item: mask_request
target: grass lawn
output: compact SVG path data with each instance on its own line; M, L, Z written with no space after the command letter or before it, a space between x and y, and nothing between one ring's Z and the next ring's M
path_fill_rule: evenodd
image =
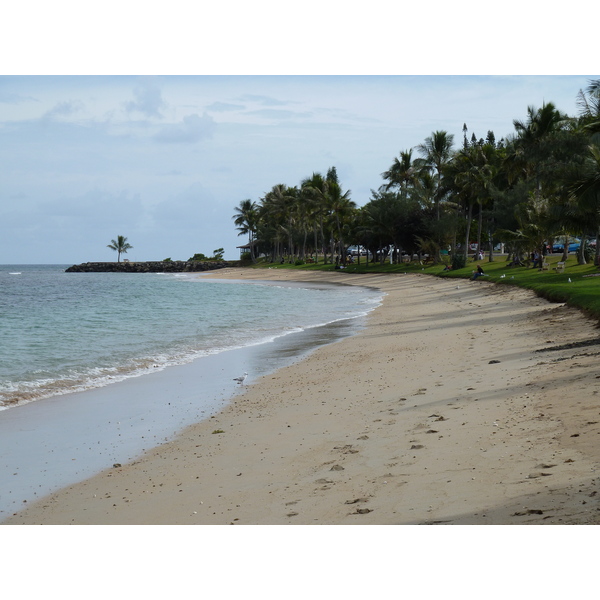
M570 255L566 263L564 273L558 273L553 269L561 259L562 254L548 255L549 271L542 271L528 267L509 267L505 256L496 256L493 263L486 259L476 262L470 260L464 269L453 271L443 271L445 265L422 265L415 262L391 265L369 262L368 267L363 257L360 264L348 264L344 272L349 273L419 273L448 278L470 278L477 264L481 265L487 275L474 282L486 281L504 285L513 285L533 290L540 296L550 301L564 303L582 310L600 323L600 269L591 264L579 266L575 255ZM334 271L334 265L320 263L316 264L292 265L288 264L260 263L255 268L264 268L296 270Z

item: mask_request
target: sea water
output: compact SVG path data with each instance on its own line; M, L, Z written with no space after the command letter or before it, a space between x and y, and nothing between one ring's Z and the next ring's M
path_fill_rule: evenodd
M201 274L65 273L66 265L0 265L0 520L27 501L112 466L115 461L124 462L171 438L185 426L215 414L239 387L232 378L248 371L248 382L294 360L317 347L353 333L362 326L362 318L381 302L381 292L366 287L298 283L250 282L204 279Z
M377 303L378 294L369 289L343 286L287 286L262 283L233 285L226 281L202 280L201 276L188 274L65 273L65 265L0 265L0 409L57 395L107 385L114 382L235 348L265 343L283 335L366 314Z

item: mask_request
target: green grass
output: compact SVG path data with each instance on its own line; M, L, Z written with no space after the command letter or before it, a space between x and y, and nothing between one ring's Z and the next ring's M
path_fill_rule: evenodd
M501 285L511 285L533 290L537 295L550 301L564 303L581 310L600 323L600 269L591 264L581 266L574 255L570 255L566 263L564 273L557 273L553 269L561 259L561 254L547 256L550 269L546 271L525 267L509 267L505 256L496 256L494 262L488 262L487 258L482 261L474 262L470 260L465 268L454 271L443 271L444 265L423 265L415 263L397 264L392 265L369 262L368 266L361 258L361 264L349 264L343 272L360 274L365 273L418 273L438 276L444 278L456 278L469 279L479 263L487 275L478 279L474 284L484 281L491 282ZM264 268L311 271L335 271L334 265L321 263L300 265L262 263L254 268Z

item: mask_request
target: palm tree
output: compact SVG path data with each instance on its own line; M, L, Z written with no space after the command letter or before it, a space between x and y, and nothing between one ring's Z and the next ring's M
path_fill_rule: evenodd
M298 219L297 203L298 191L295 187L289 187L284 184L277 184L268 192L263 199L263 207L268 214L270 219L274 220L276 224L276 228L280 233L284 232L287 238L287 253L289 261L294 253L294 240L295 226Z
M442 130L433 132L431 136L426 138L424 143L417 146L418 151L423 155L425 164L430 168L435 170L437 182L436 193L434 198L435 206L436 219L440 220L440 205L442 189L441 182L442 178L443 166L450 161L454 136Z
M338 251L341 257L343 265L346 261L346 254L344 251L343 230L343 226L347 224L355 214L356 207L356 203L350 199L350 190L343 192L338 180L335 168L331 168L327 175L327 199L329 212L335 225L335 231L337 234Z
M313 172L312 176L301 181L300 191L303 201L307 203L307 214L309 223L312 223L314 238L314 247L318 263L319 250L318 233L319 231L321 238L320 248L326 259L324 231L324 219L326 215L327 182L320 173Z
M575 184L572 188L572 193L584 215L587 216L587 224L595 228L596 236L596 249L595 264L600 265L600 156L600 147L592 144L588 148L589 154L584 165L583 172ZM584 244L583 236L580 244Z
M577 104L580 110L580 119L583 124L583 128L590 133L600 133L600 79L595 80L591 80L585 92L580 90L577 96Z
M120 262L120 257L121 253L127 253L128 250L133 248L127 241L127 237L119 235L116 240L111 240L111 244L107 245L107 247L114 250L118 252L118 262Z
M528 120L514 120L513 124L517 133L513 145L514 153L510 155L508 165L512 164L521 170L527 178L532 178L535 186L534 191L538 199L542 194L543 181L549 170L553 170L550 164L553 155L557 150L561 141L557 137L567 120L567 116L558 111L553 103L549 102L538 109L532 106L527 107ZM553 179L554 173L550 172L550 178Z
M256 203L248 199L241 201L239 206L235 208L236 213L232 217L240 235L248 235L251 256L252 262L255 262L254 244L255 240L254 236L256 232L257 222L258 216Z
M415 182L417 173L412 161L412 150L400 151L400 160L395 157L393 163L388 170L381 174L384 179L390 181L386 186L387 190L396 186L400 187L403 198L407 198L408 185Z

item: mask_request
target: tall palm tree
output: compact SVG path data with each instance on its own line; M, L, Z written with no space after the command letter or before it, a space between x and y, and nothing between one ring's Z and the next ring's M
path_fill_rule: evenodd
M319 249L325 255L324 221L326 214L327 182L325 178L319 173L313 173L311 177L302 180L300 188L304 201L308 203L307 209L310 221L312 221L314 240L314 244L318 263ZM321 242L320 247L318 240L318 231L320 234Z
M354 214L356 209L356 203L350 199L350 190L343 192L338 179L334 167L328 172L327 181L327 199L328 207L334 226L334 230L337 235L338 252L340 255L344 264L346 259L346 253L344 252L343 227Z
M400 187L403 198L407 198L408 185L415 182L417 170L413 164L412 157L412 149L400 152L400 160L395 157L393 163L388 170L381 174L384 180L389 180L386 189L388 190L395 186Z
M256 231L258 216L256 203L249 199L245 199L240 202L239 206L235 208L236 213L232 217L240 235L244 235L247 234L252 262L255 262L254 237Z
M123 253L127 253L128 250L133 248L127 241L127 237L119 235L116 240L111 240L111 244L107 245L107 247L118 252L118 261L120 264L120 255Z
M293 240L295 231L294 227L298 218L297 204L298 190L294 187L289 187L284 184L277 184L266 194L263 200L263 206L268 209L270 215L277 223L277 227L280 231L284 230L287 238L287 253L289 261L294 253L294 244Z
M558 135L568 118L558 110L552 102L544 103L539 110L532 106L527 107L527 120L512 120L518 136L513 141L514 152L509 156L509 164L513 164L523 172L527 178L534 179L534 192L538 198L542 195L543 180L547 170L546 167L557 147Z
M440 220L440 206L442 190L441 182L444 165L448 163L452 155L452 148L454 136L442 130L433 132L432 135L426 138L424 143L417 146L418 151L423 155L425 164L435 171L437 184L436 189L436 194L434 198L436 219Z

